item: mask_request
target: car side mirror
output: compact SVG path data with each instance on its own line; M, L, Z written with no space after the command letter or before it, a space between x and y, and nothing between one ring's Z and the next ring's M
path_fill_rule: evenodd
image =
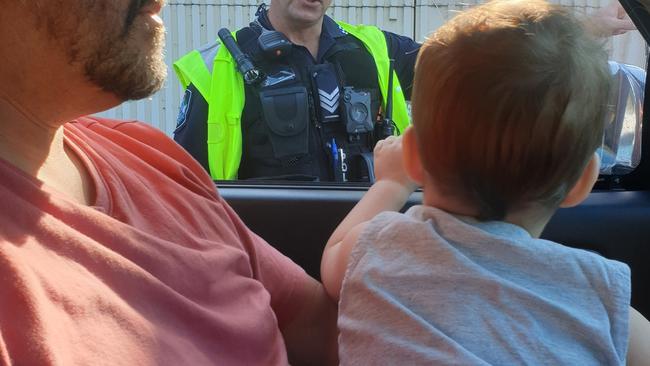
M610 98L610 109L605 122L605 132L602 146L598 151L601 158L601 166L600 173L606 175L620 175L628 173L638 166L641 156L641 134L644 94L646 77L646 71L636 66L610 61L609 66L613 80Z

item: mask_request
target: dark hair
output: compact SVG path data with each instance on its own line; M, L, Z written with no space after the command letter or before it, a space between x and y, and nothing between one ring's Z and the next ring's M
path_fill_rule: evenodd
M503 219L509 211L533 203L540 203L549 208L556 208L576 182L594 152L602 141L610 79L606 55L601 44L587 35L576 19L563 8L540 1L523 1L494 1L461 13L439 29L421 48L416 66L412 103L412 115L424 168L436 184L457 195L459 199L478 207L480 219Z

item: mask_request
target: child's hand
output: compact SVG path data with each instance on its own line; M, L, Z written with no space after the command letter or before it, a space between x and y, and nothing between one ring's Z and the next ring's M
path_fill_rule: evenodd
M405 170L403 161L402 138L400 137L390 136L385 139L378 142L375 147L374 152L374 168L376 181L392 181L401 185L407 189L413 191L419 186L410 179Z

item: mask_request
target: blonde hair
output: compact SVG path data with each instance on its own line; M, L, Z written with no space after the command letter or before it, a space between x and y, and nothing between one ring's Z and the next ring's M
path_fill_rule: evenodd
M534 202L555 209L575 183L601 141L610 79L606 54L599 43L587 36L576 19L563 8L540 1L491 1L461 13L439 29L421 48L416 65L412 102L412 112L421 158L425 169L437 185L455 194L464 201L478 207L480 219L503 219L509 211Z

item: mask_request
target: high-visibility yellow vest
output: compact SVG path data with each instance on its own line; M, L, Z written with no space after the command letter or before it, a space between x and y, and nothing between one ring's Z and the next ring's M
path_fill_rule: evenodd
M173 67L183 87L187 88L189 84L193 84L208 104L207 135L207 143L208 163L211 176L216 180L236 180L242 153L241 119L245 101L245 97L243 76L237 71L235 62L225 47L219 47L213 60L205 59L206 55L197 50L192 51L175 62ZM375 26L353 25L342 22L337 22L341 28L361 41L374 59L377 69L379 85L385 107L388 93L389 63L388 47L383 32ZM395 133L400 134L410 123L405 99L397 75L393 76L393 119L397 128ZM210 63L212 63L212 72L210 72Z

